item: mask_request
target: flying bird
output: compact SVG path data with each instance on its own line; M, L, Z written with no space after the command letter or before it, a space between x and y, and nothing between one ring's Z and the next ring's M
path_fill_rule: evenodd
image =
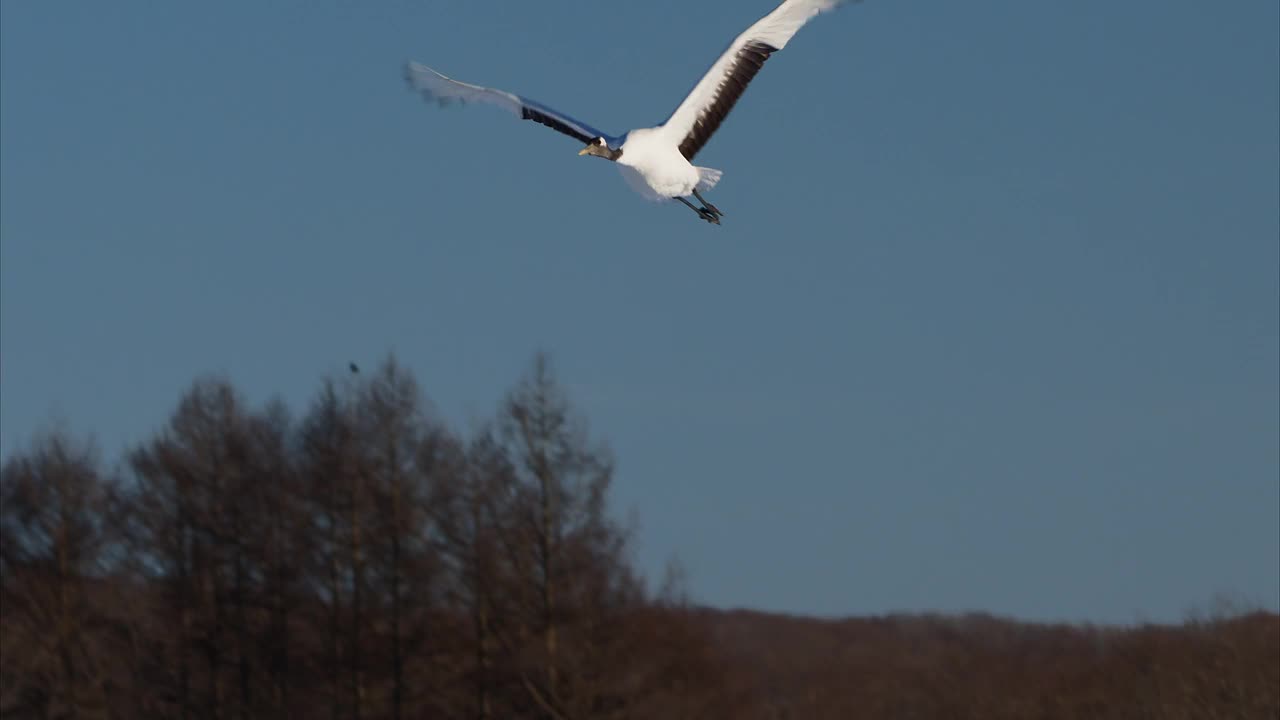
M713 188L722 177L722 171L692 165L693 159L713 135L768 58L785 47L798 30L816 15L841 5L846 0L787 0L735 38L667 120L659 126L635 129L615 137L533 100L506 91L455 81L430 68L414 62L407 63L406 78L411 88L444 107L453 102L495 104L525 120L532 120L585 143L579 154L599 157L616 163L628 185L647 199L656 201L679 200L708 222L718 225L724 213L700 194ZM690 196L698 202L696 206L689 200Z

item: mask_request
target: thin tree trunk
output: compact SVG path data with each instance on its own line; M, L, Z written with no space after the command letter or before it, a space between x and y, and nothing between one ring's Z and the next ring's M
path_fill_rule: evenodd
M274 509L271 527L270 556L265 559L271 578L270 610L271 642L270 668L272 684L272 704L277 717L287 718L291 716L288 693L289 653L289 637L285 604L286 573L284 560L288 545L282 518L282 508L277 505Z
M401 720L403 700L403 662L401 638L401 550L401 496L399 484L393 480L393 519L391 555L392 574L391 579L391 598L393 697L393 720Z
M360 477L358 472L353 475L352 499L350 516L351 526L351 536L350 553L352 573L352 618L350 660L352 703L352 720L361 719L364 692L361 659L362 628L363 622L362 591L364 583L362 536L360 518Z
M190 541L188 534L188 523L185 499L180 499L179 504L177 533L178 595L179 625L178 651L179 661L179 717L183 720L190 718L190 703L191 688L189 654L192 621L191 612L191 572L188 560L188 548Z
M546 657L545 675L548 689L552 692L556 692L558 679L556 663L557 645L557 631L554 613L555 599L554 565L553 561L555 528L554 487L548 473L544 469L539 475L542 499L542 518L540 538L543 580L542 585L542 594L544 641Z
M244 720L249 720L251 713L251 699L250 668L248 654L249 637L247 624L243 551L242 541L238 534L235 540L234 579L234 598L237 628L237 637L238 655L237 660L240 697L240 717Z
M288 622L287 599L285 592L285 572L282 564L278 579L279 587L277 591L275 607L277 635L278 640L276 666L278 674L277 691L277 708L283 718L293 717L291 702L290 672L291 636Z
M216 638L212 637L206 638L205 658L208 671L208 685L207 716L215 720L220 717L221 682L219 666L220 661Z
M60 501L58 529L56 533L57 559L57 598L56 641L63 677L63 691L66 703L74 712L78 710L78 686L71 650L71 636L73 632L68 587L71 571L68 553L68 543L67 530L69 522L65 506L66 498L62 497Z
M488 720L492 717L491 700L489 694L490 671L489 642L489 621L487 599L482 592L477 592L473 600L476 607L474 614L476 625L477 643L476 647L477 655L477 679L476 683L478 716L482 720Z
M341 713L341 703L338 690L341 686L340 655L341 627L341 576L339 562L339 541L336 520L336 513L329 516L330 536L329 540L331 607L329 629L329 666L330 674L329 689L332 696L331 709L331 719L339 720ZM336 498L332 498L331 502L336 503ZM337 508L335 503L331 508Z
M274 710L278 717L292 717L289 707L288 684L288 671L289 640L284 607L283 592L277 587L272 596L272 649L271 664L273 703ZM275 582L283 582L279 577Z
M208 709L209 717L215 720L221 716L222 692L220 635L223 621L222 612L222 604L217 592L216 567L209 567L207 581L207 592L213 604L213 624L206 636L206 660L209 674L208 683L209 688Z

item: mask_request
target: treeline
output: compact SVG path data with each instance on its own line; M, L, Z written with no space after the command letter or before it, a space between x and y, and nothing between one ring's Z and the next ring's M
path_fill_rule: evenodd
M712 631L724 677L746 697L745 711L720 716L756 720L771 718L817 719L870 718L887 720L963 718L977 720L1274 720L1280 717L1280 614L1236 609L1174 625L1156 624L1120 627L1015 622L980 613L957 615L907 615L827 620L743 611L702 611L701 626Z
M9 457L0 470L0 718L311 718L337 720L428 718L579 720L589 718L792 720L830 718L1280 718L1280 616L1266 612L1128 629L1020 624L983 616L897 616L830 621L692 607L683 602L678 574L659 580L656 592L630 561L627 530L607 510L613 459L588 433L543 359L538 357L488 421L463 434L436 417L412 375L391 359L369 375L353 371L325 381L299 417L278 401L253 408L225 379L200 379L181 397L167 424L115 466L106 466L91 446L54 431Z
M613 462L606 448L593 444L541 357L489 423L464 437L433 416L412 374L391 360L374 373L327 380L301 418L277 402L255 409L224 379L199 380L183 395L167 425L115 470L107 470L93 451L60 434L48 435L5 462L0 479L0 715L37 718L510 718L681 717L699 714L699 688L714 686L696 630L649 593L628 557L627 532L606 511Z

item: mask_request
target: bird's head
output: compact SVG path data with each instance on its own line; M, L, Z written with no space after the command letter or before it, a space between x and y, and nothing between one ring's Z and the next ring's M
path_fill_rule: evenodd
M621 155L623 151L610 148L606 140L602 137L596 137L583 148L578 155L593 155L607 159L616 161Z

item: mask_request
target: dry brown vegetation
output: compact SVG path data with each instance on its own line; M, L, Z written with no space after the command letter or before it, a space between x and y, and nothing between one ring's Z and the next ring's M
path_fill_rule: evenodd
M734 689L751 709L736 718L1273 718L1280 712L1280 615L1262 612L1176 626L1150 625L1125 629L1020 623L981 615L945 616L895 616L829 621L747 612L707 611L700 617L699 626L710 630Z
M201 379L181 398L167 425L113 471L87 446L54 432L8 459L0 477L0 715L15 718L981 718L1280 718L1280 615L1257 613L1165 626L1118 628L1031 625L982 616L908 616L830 621L688 606L675 583L654 594L628 559L626 530L607 511L612 457L590 438L541 357L488 424L465 438L433 416L412 375L390 360L375 373L327 380L301 418L278 403L252 409L225 380Z

